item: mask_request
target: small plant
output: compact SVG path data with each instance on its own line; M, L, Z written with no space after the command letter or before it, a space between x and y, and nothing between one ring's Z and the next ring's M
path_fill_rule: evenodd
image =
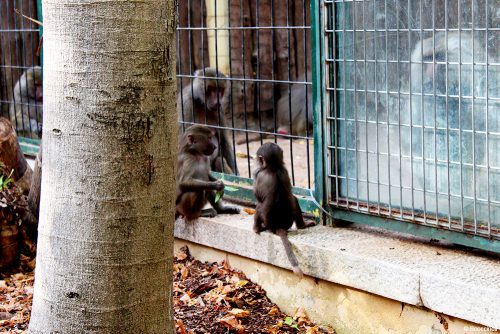
M284 319L284 324L290 326L288 327L295 328L297 330L299 330L298 324L294 321L292 317L288 316Z
M13 182L12 175L14 171L13 168L8 176L2 175L0 177L0 191L2 191L9 188L9 185Z

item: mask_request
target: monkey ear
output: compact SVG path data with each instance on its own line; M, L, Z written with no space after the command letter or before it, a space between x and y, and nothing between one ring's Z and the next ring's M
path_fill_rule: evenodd
M258 155L257 158L259 162L260 165L264 168L266 168L266 162L262 155Z
M194 139L193 135L189 135L187 136L189 144L193 144L194 143Z

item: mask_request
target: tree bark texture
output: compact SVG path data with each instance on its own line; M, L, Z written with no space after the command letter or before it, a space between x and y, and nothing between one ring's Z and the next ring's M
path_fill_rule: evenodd
M177 134L175 62L175 0L130 1L114 0L44 0L44 102L43 163L35 288L30 327L30 333L174 333L171 303L173 236Z

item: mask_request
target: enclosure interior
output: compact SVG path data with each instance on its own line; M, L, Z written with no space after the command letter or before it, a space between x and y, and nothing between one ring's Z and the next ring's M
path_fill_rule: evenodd
M227 89L220 105L226 122L208 122L211 129L225 129L232 144L240 176L250 178L255 167L255 153L262 142L275 141L284 149L285 160L293 185L302 188L311 188L314 180L312 97L311 92L310 4L308 0L280 1L189 0L179 2L178 11L179 18L178 39L178 90L188 87L188 94L180 100L179 122L185 127L195 123L207 124L206 119L194 119L183 106L185 101L195 99L192 86L195 71L210 67L215 68L226 77L216 80Z

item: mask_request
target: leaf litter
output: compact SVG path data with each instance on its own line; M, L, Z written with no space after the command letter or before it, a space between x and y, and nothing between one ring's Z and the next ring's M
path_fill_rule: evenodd
M230 333L241 334L258 333L277 334L293 333L316 334L335 334L333 328L326 328L315 325L309 319L306 312L303 308L298 308L293 316L287 315L280 310L278 306L271 302L262 288L258 285L252 282L240 271L233 269L224 260L220 263L202 263L191 256L187 247L183 247L174 257L173 270L173 304L176 330L176 334L225 334ZM16 334L27 333L31 310L34 278L34 273L21 265L17 273L12 272L1 274L0 279L0 333L9 333Z
M174 257L174 273L173 302L177 334L192 334L263 333L276 334L293 333L316 334L335 334L334 330L330 328L321 328L310 321L305 310L301 308L297 309L293 316L289 316L280 311L279 307L270 301L265 292L260 286L252 282L240 271L233 269L224 260L220 263L202 263L191 256L187 247L183 247Z

